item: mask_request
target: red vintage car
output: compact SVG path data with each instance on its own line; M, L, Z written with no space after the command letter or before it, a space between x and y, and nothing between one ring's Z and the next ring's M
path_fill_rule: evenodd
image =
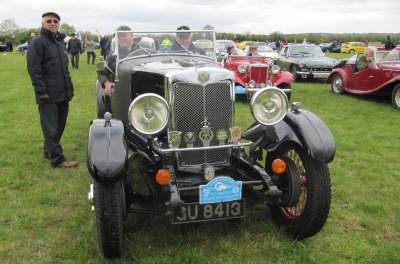
M394 107L398 110L400 110L400 68L399 53L397 50L387 51L378 51L380 50L374 52L374 58L366 70L357 71L356 65L357 61L362 55L356 54L346 60L341 61L327 78L326 83L331 83L332 92L336 94L341 94L345 92L356 94L374 94L387 96L391 96L391 100Z
M235 77L235 93L237 96L246 95L249 99L253 93L265 87L270 86L278 87L284 91L289 99L291 94L291 84L293 80L291 72L281 71L279 66L275 65L272 58L257 56L244 56L230 55L223 62L223 67L233 72Z

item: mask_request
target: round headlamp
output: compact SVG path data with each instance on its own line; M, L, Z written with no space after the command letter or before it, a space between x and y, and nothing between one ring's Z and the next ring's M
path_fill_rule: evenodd
M238 66L238 71L241 73L245 73L247 69L247 65L242 64Z
M304 66L305 68L306 64L304 61L300 61L299 64L299 66L303 68Z
M129 120L133 127L138 131L144 134L151 135L156 134L162 131L166 126L168 122L169 116L169 110L168 105L164 98L156 94L149 93L147 94L143 94L139 96L134 100L132 102L129 108Z
M280 71L280 67L277 65L273 65L275 66L272 66L271 70L274 75L278 74Z
M277 123L283 119L286 114L286 112L288 105L288 100L286 94L278 88L268 87L258 91L252 96L250 104L252 114L256 121L264 125L273 125Z
M256 86L256 82L254 80L250 80L248 84L249 88L255 88Z

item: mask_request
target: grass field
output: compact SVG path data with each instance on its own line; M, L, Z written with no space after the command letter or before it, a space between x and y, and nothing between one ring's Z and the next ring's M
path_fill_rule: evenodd
M292 101L301 101L304 108L314 112L328 125L335 137L337 148L335 160L329 164L332 181L332 201L330 214L324 229L314 237L301 241L296 241L289 238L271 222L269 211L263 207L248 209L243 223L217 222L190 225L182 227L171 225L168 217L156 217L149 215L129 215L127 226L127 251L122 259L113 262L103 259L98 247L95 215L91 212L87 194L91 179L86 166L86 148L89 122L96 117L96 100L95 93L96 65L86 65L86 53L81 56L80 70L70 70L75 87L75 97L71 103L68 123L62 142L67 157L80 163L77 168L65 170L51 168L47 160L41 157L42 139L33 90L26 69L26 58L15 52L0 55L1 90L0 103L0 151L0 257L1 263L202 263L400 263L400 207L397 201L400 189L400 173L398 160L400 149L397 136L400 122L400 113L391 106L390 99L368 96L334 95L330 90L330 86L321 82L293 83ZM248 102L238 102L236 111L239 124L245 128L253 122L249 110ZM327 54L338 59L350 56L347 54Z

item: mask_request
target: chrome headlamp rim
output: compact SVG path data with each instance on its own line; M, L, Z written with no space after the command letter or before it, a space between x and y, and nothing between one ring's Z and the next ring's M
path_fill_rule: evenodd
M245 73L247 69L247 65L245 64L240 64L238 67L239 74L240 73Z
M286 95L283 91L278 88L269 86L258 91L252 96L250 103L251 112L256 121L261 124L266 126L270 125L274 125L281 121L286 115L288 106L288 100Z
M300 61L299 64L299 66L303 68L306 67L306 63L304 61Z
M273 65L271 68L271 72L275 75L279 73L280 71L280 67L277 65Z
M152 135L157 134L163 131L166 127L168 123L169 119L169 114L170 110L168 104L164 98L159 95L152 93L147 93L139 96L134 99L131 103L128 110L128 118L131 126L136 130L141 133L148 135ZM152 129L148 129L146 130L141 128L140 123L141 120L143 121L146 118L151 119L146 116L148 114L153 116L155 115L159 119L160 123L156 128ZM144 100L152 100L156 100L151 102L155 104L148 104L148 112L144 111L140 111L134 107L139 107L139 103L143 103ZM141 113L141 118L143 119L139 120L139 115L135 115L134 112L136 112L136 114Z

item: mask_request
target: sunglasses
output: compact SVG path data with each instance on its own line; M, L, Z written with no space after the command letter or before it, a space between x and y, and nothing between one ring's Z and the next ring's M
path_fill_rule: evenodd
M45 21L49 24L51 24L52 21L54 24L58 24L59 22L59 20L54 19L50 19Z

